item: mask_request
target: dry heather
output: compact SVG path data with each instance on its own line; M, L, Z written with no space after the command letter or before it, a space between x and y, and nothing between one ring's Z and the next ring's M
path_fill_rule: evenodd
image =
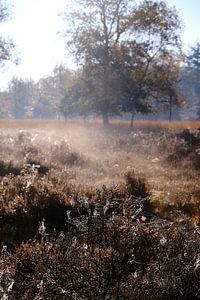
M200 299L200 189L199 185L200 165L200 134L193 124L190 129L184 130L177 126L168 129L164 124L148 126L141 124L132 130L118 123L108 127L103 127L99 124L74 122L8 122L1 122L0 139L0 245L1 249L0 260L0 299L44 299L111 300L118 299Z

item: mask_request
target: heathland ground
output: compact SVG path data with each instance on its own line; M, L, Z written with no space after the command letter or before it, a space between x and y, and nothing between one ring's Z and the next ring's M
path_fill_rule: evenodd
M4 299L160 299L200 299L200 229L200 188L199 184L200 166L200 122L135 122L134 127L130 128L128 122L113 122L106 127L97 122L63 121L5 121L0 122L0 176L1 181L0 194L0 244L2 248L0 259L0 296Z

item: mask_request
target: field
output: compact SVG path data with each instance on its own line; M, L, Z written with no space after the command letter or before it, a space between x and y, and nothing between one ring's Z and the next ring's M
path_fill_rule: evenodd
M0 267L0 299L34 299L75 299L79 300L138 299L200 299L200 165L200 122L135 122L132 130L128 123L116 121L105 127L100 122L22 121L0 121L0 174L1 178L0 193Z

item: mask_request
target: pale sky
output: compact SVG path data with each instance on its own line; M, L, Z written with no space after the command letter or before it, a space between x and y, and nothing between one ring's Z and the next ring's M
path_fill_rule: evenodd
M179 17L182 19L184 24L182 36L182 40L184 44L184 48L187 49L189 45L190 46L194 44L195 42L200 41L200 0L167 0L167 1L170 5L175 6L179 13Z
M7 82L14 76L25 78L31 77L36 80L51 73L55 65L64 62L71 66L72 58L66 58L63 39L56 33L65 28L66 25L58 15L58 11L62 11L66 6L66 0L7 0L8 3L12 3L12 13L13 11L12 19L0 26L0 30L1 34L6 34L12 37L17 47L17 51L19 52L21 61L20 65L16 66L13 64L9 63L7 67L0 71L0 88L5 87ZM173 5L178 9L180 17L183 19L184 25L184 29L182 34L182 38L185 50L189 46L200 40L200 0L168 0L169 5Z
M58 34L64 27L65 25L61 17L58 16L58 12L64 8L65 8L64 0L8 0L6 1L12 3L12 19L0 26L1 32L5 33L12 37L19 53L19 57L21 62L17 67L13 64L9 63L9 69L1 70L0 79L1 85L14 76L25 77L31 77L36 80L51 73L55 65L63 62L65 58L64 42Z

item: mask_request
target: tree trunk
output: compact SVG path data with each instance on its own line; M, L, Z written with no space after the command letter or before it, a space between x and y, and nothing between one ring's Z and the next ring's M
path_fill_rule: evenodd
M131 118L131 122L130 127L133 128L133 125L135 113L133 112L132 111Z
M109 119L108 112L104 112L102 115L103 124L106 125L110 124L109 123Z
M173 105L172 96L170 96L169 103L169 122L171 122L172 118L172 107Z
M131 116L131 122L130 127L133 128L134 116L135 118L136 111L134 103L133 103L132 107Z

